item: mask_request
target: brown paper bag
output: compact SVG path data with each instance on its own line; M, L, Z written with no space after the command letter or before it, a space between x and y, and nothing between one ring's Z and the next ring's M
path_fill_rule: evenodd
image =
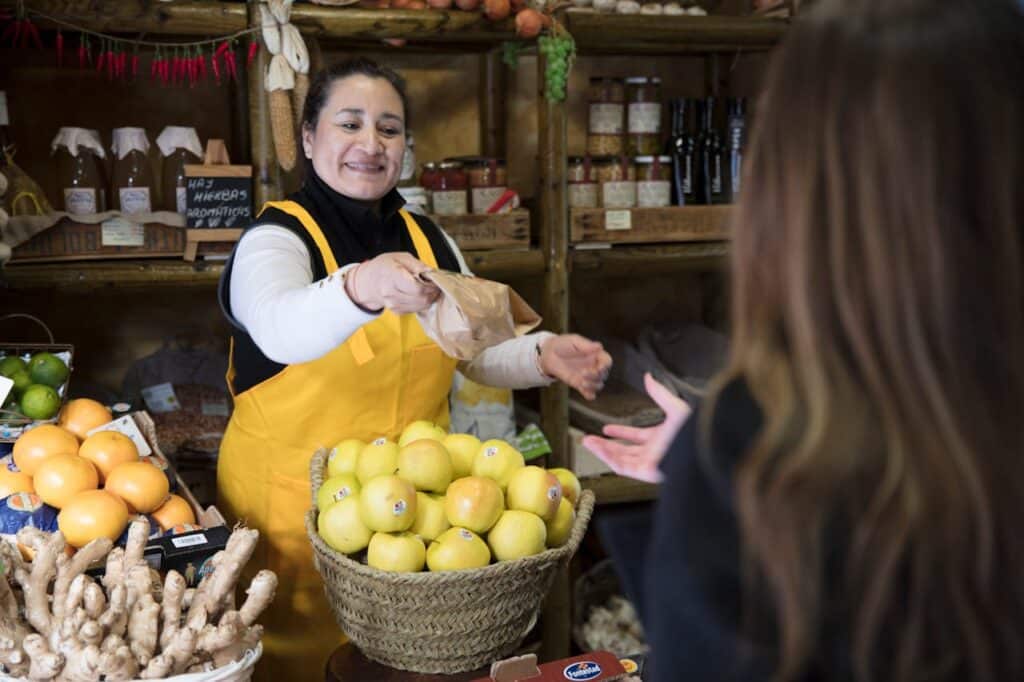
M422 280L434 283L442 291L441 295L428 309L416 314L425 332L448 356L461 360L468 360L475 357L484 349L529 332L540 324L541 318L517 293L505 284L462 274L439 270L432 270L420 274Z

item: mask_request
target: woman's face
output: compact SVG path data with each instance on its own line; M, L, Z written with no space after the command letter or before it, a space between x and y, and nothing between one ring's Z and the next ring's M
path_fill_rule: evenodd
M330 187L349 198L376 202L398 183L405 143L404 110L400 95L387 80L359 75L354 75L335 81L331 86L315 130L303 128L302 139L304 152L318 174Z

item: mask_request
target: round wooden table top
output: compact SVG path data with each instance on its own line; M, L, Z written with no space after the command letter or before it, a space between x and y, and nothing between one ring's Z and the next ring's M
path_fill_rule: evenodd
M326 682L466 682L489 676L489 668L466 673L447 675L416 673L390 668L370 660L363 656L356 646L350 643L346 643L335 650L328 661L326 668Z

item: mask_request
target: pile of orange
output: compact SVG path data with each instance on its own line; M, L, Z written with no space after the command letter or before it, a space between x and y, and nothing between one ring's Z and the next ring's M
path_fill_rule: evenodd
M45 503L60 510L57 524L71 546L80 547L97 538L106 537L116 542L126 528L131 514L151 514L164 531L182 524L194 524L197 520L185 499L169 493L169 481L163 470L140 457L137 447L130 438L116 431L101 431L89 436L88 431L111 420L110 412L98 402L87 399L69 401L61 415L57 425L45 424L25 432L14 444L13 459L18 471L0 466L0 498L19 492L34 493Z

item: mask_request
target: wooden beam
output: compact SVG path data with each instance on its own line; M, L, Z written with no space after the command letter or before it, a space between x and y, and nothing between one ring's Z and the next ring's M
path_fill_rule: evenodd
M718 270L726 267L728 252L728 242L706 242L702 243L625 247L615 247L604 249L576 249L571 254L572 271L574 276L617 276L621 277L646 276L682 271Z
M506 89L507 73L500 50L494 49L483 55L481 59L480 98L481 152L484 156L495 157L506 157Z
M295 4L292 9L291 20L303 33L325 38L337 38L375 40L386 38L401 38L415 40L447 42L452 41L495 44L514 38L514 24L511 19L499 22L490 22L482 13L455 10L437 11L383 9L370 10L354 8L332 8L309 4Z
M701 17L653 15L604 15L592 12L569 10L565 16L565 23L580 49L611 48L626 53L626 46L640 45L649 48L659 46L666 50L693 51L699 50L712 51L736 49L770 49L781 39L788 25L786 21L753 17L711 16Z
M258 214L266 202L280 199L282 195L281 171L276 159L273 144L269 115L269 100L263 86L264 77L270 58L267 49L260 49L248 74L249 125L251 132L251 154L253 170L253 207L254 215ZM257 1L249 0L248 4L250 25L259 26L261 21Z
M177 0L172 3L155 3L144 0L123 0L116 2L101 2L97 0L29 0L23 4L32 19L40 18L39 25L43 28L57 28L57 24L42 19L43 15L64 20L94 31L117 33L133 33L176 34L194 36L216 36L245 30L249 24L245 5L214 0ZM0 6L14 6L16 2L4 0Z

